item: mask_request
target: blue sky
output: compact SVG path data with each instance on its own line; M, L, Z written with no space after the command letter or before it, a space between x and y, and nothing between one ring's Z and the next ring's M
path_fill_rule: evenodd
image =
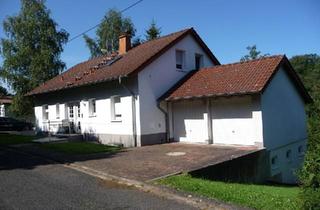
M178 0L165 0L161 1L146 0L122 14L131 18L137 30L137 35L144 39L145 30L153 18L162 29L162 35L193 26L221 63L237 62L246 52L246 46L256 44L258 49L264 53L275 54L285 54L289 57L299 54L312 53L320 53L320 0L242 0L200 0L196 1ZM47 0L46 5L51 11L53 17L60 27L68 31L72 37L98 23L109 8L123 9L137 0L85 0ZM61 58L66 63L68 68L77 63L89 59L89 53L82 36L66 45ZM18 14L20 6L20 0L0 0L0 23L4 20L6 16ZM0 37L5 37L1 23L0 30ZM94 30L87 35L94 36Z

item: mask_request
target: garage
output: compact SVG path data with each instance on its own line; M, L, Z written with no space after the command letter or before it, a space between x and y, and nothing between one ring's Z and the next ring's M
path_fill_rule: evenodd
M182 101L177 101L172 104L172 123L173 137L175 141L195 143L208 143L208 129L207 122L208 120L206 110L206 102L203 100L186 100Z

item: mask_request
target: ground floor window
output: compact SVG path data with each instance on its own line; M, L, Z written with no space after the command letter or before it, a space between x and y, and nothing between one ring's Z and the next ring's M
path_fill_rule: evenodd
M42 107L43 111L43 120L48 120L49 118L49 112L48 105L45 105Z
M73 105L69 105L68 109L69 113L69 118L74 118L74 110Z
M120 121L122 117L121 103L121 99L120 96L114 96L112 97L111 98L111 117L113 121Z
M90 99L89 102L89 116L95 116L96 114L96 100L94 99Z

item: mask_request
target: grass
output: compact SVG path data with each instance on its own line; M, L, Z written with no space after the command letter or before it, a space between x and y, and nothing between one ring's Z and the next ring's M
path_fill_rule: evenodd
M272 210L291 209L299 209L298 195L299 191L299 187L283 186L259 185L251 184L247 184L229 183L214 181L206 180L198 178L194 178L189 175L184 174L184 175L173 176L157 181L156 183L165 185L176 189L219 200L226 202L231 203L242 206L249 207L256 209Z
M0 133L0 146L10 145L19 144L31 143L34 138L33 136L28 136L20 135L10 134Z
M53 143L40 145L40 147L47 149L65 153L70 154L87 154L104 153L108 153L106 152L112 153L120 151L121 147L111 146L105 145L87 142L67 142L65 143Z

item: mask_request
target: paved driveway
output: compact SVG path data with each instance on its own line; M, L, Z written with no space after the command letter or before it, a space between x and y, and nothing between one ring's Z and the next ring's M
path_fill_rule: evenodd
M142 181L147 181L164 176L185 171L186 172L212 165L236 158L260 150L255 147L220 146L212 145L186 144L182 143L171 143L169 144L162 144L129 149L106 158L76 161L76 163L120 177Z
M42 158L22 154L13 150L4 149L0 147L0 209L28 209L32 210L61 209L74 209L78 210L99 209L147 209L194 209L193 207L171 200L148 193L143 192L136 189L121 185L114 182L105 181L65 167L60 164L53 164L46 161Z

